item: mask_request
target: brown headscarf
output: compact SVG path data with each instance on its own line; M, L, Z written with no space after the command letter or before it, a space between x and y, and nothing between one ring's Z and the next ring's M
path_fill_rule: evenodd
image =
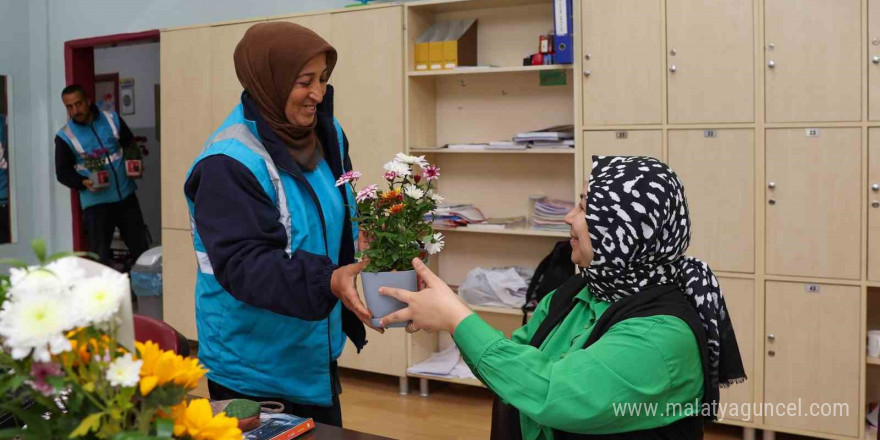
M310 126L298 126L288 121L285 115L285 105L299 73L311 58L326 52L328 75L332 72L337 60L336 50L326 41L314 32L302 26L288 22L258 23L249 28L237 46L234 53L234 63L237 76L241 84L260 109L261 116L272 129L287 145L288 150L299 165L309 170L313 170L322 157L318 149L318 140L315 132L316 118Z

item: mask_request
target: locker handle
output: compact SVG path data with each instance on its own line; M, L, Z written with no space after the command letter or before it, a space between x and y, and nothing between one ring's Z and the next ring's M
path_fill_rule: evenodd
M584 75L585 77L589 77L591 75L591 71L589 70L584 70Z
M776 186L775 182L769 182L768 184L768 188L770 189L774 189Z
M775 66L775 61L771 59L768 63L768 67L770 68L774 68Z
M876 183L873 183L871 187L873 191L880 191L880 184Z
M669 67L669 71L673 73L674 73L678 70L677 69L676 65L672 65Z
M872 62L875 64L880 64L880 56L873 56L872 58Z
M776 351L771 350L767 352L770 357L774 357L776 353L774 352Z
M775 339L775 335L773 334L769 334L767 337L768 341L774 341Z
M871 202L872 209L873 208L880 208L880 201L876 200L875 200Z

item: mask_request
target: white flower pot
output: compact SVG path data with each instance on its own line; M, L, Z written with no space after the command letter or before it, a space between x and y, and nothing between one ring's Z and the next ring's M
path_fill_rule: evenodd
M131 178L141 178L143 173L143 161L140 159L129 159L125 161L126 175Z
M100 171L94 171L90 172L89 177L92 183L92 188L97 189L106 188L110 183L110 174L108 170L102 170Z
M361 276L366 304L373 316L372 320L372 325L376 327L380 327L379 319L389 314L407 307L405 303L399 301L394 298L379 294L379 288L386 287L403 289L414 292L418 291L417 274L413 269L409 271L383 272L372 273L362 272ZM390 325L387 327L405 327L407 323L403 322Z

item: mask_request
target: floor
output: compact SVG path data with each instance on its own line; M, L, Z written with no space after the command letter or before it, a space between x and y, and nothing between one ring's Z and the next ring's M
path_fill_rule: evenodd
M489 439L492 397L488 390L462 385L431 382L431 396L426 398L418 395L418 381L411 378L409 395L399 395L399 383L396 377L366 373L343 369L340 373L343 389L341 397L343 424L347 428L396 439L415 440L456 440ZM724 425L713 425L707 428L705 440L733 440L742 438L742 428ZM808 440L807 437L777 434L776 440ZM207 397L207 388L204 380L193 394Z

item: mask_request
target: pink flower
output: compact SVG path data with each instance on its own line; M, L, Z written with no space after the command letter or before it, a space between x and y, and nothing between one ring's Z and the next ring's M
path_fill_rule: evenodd
M51 396L54 391L54 387L48 383L48 377L54 377L63 376L63 372L59 364L52 362L33 362L31 370L31 375L35 380L29 383L35 390L46 396Z
M374 184L366 187L359 191L356 197L356 202L360 203L367 200L372 200L377 198L378 185Z
M398 177L398 175L397 173L392 171L389 171L384 174L384 178L389 181L392 181Z
M427 181L430 181L438 179L440 174L437 166L433 165L429 165L423 169L423 174Z
M353 183L357 181L361 177L361 173L357 171L349 171L341 175L334 186L338 187L349 182Z

